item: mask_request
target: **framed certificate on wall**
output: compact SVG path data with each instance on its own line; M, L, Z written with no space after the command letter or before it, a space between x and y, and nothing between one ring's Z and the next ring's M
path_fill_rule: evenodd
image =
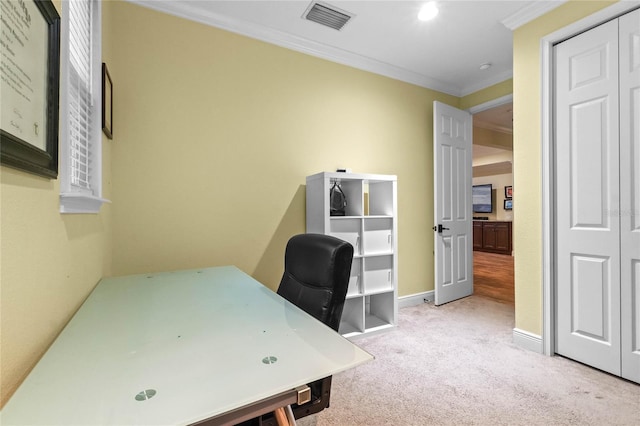
M51 0L17 0L13 1L0 1L0 13L3 27L0 36L0 91L2 95L2 106L0 114L0 162L4 165L49 178L56 178L58 171L59 84L60 68L60 17Z

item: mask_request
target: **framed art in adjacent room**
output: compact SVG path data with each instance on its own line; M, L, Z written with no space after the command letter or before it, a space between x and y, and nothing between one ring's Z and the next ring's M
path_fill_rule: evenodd
M513 200L511 199L505 199L504 202L504 210L512 210L513 208Z
M102 129L104 133L109 139L113 139L113 122L112 118L113 110L113 84L106 64L102 62Z
M0 48L0 55L2 59L0 89L2 96L2 107L0 113L0 161L3 165L48 178L57 178L58 168L59 93L60 69L60 17L51 0L2 1L2 42Z
M512 186L505 186L505 198L509 198L509 199L513 197L513 191Z

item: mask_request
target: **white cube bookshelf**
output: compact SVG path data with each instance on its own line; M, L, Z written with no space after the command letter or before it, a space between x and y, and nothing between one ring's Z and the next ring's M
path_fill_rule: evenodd
M361 174L334 172L324 172L306 177L306 227L308 233L328 234L349 242L354 246L354 255L349 286L339 332L347 337L355 337L384 331L395 327L397 323L397 177L392 175ZM331 216L329 206L330 190L336 180L344 193L347 201L345 216Z

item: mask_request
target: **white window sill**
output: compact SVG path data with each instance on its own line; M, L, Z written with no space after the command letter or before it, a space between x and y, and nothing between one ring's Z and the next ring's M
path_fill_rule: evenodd
M60 212L66 214L73 213L98 214L103 203L109 203L112 201L86 194L76 193L60 193Z

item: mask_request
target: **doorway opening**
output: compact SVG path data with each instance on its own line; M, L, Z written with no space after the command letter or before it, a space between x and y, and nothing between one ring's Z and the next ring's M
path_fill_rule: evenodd
M474 108L470 111L473 115L473 139L472 182L481 197L481 189L485 191L490 188L490 207L484 202L473 210L473 258L474 294L514 306L513 214L516 205L513 195L513 99L509 96Z

